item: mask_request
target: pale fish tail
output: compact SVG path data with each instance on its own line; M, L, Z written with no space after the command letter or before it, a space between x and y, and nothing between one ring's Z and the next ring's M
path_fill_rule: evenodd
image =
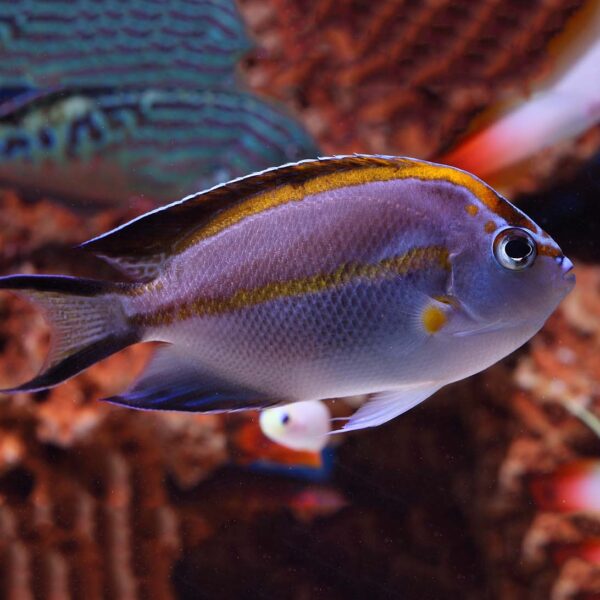
M123 299L126 289L134 285L63 276L29 275L14 275L0 278L0 289L12 291L34 301L42 310L51 328L50 350L41 372L31 380L14 388L0 390L0 392L34 391L52 387L72 377L95 363L140 340L140 332L128 323L123 306Z

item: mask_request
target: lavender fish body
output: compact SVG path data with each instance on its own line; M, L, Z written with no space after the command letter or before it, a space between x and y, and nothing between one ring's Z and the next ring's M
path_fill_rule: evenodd
M0 280L0 287L22 292L41 303L55 328L55 343L41 375L16 389L37 389L56 384L120 348L140 340L166 342L133 389L111 401L137 408L200 411L215 411L265 407L280 403L375 393L344 428L355 429L381 424L424 400L442 386L482 370L529 340L573 286L572 265L548 234L480 180L460 170L406 158L355 156L305 161L242 178L158 210L83 245L118 266L138 281L126 284L37 276L12 276Z

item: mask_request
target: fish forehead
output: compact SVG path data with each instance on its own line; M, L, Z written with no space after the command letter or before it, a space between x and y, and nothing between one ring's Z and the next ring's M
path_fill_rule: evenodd
M175 248L175 252L180 252L194 244L211 237L245 219L288 204L300 202L313 195L375 182L413 180L446 183L467 190L472 196L471 204L478 209L486 209L506 225L524 228L543 237L547 237L534 222L486 184L471 174L456 168L409 158L378 156L357 155L305 161L268 170L239 180L241 182L254 180L257 185L264 179L265 189L260 191L252 190L244 201L235 203L218 214L206 227L179 241ZM227 190L227 185L213 189Z

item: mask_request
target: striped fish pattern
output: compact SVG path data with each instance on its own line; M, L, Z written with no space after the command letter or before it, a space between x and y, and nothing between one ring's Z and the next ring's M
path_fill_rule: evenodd
M262 168L319 155L315 142L284 109L246 92L237 74L237 63L251 45L233 0L181 0L165 3L146 0L96 2L92 0L60 1L18 0L0 5L0 183L69 200L116 204L143 195L159 204Z
M531 220L479 179L458 169L407 158L361 155L305 161L269 170L229 182L147 214L82 246L123 270L134 282L116 283L55 276L10 276L0 280L0 285L41 303L55 331L51 352L38 378L11 390L33 390L53 386L121 348L140 341L164 342L146 371L130 390L110 401L134 408L207 412L259 408L300 401L373 394L344 427L345 431L382 424L421 402L443 386L484 369L530 339L573 286L572 265L554 241Z
M41 189L64 198L84 197L95 202L124 201L133 196L145 195L161 203L196 190L208 187L256 169L317 154L317 150L309 136L284 112L244 92L224 90L197 92L181 90L111 91L88 90L75 93L26 93L22 103L15 97L2 115L0 106L0 180L27 189Z
M190 0L166 3L144 0L98 2L87 0L64 1L17 0L0 5L0 87L9 88L97 87L172 88L196 90L209 87L219 87L233 82L237 62L251 46L234 2L230 0Z

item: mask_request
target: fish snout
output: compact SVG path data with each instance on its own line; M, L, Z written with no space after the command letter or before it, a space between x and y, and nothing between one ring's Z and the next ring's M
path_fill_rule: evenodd
M562 275L564 280L571 284L575 284L575 275L573 272L574 266L571 260L565 256L561 256L556 259L561 268Z

